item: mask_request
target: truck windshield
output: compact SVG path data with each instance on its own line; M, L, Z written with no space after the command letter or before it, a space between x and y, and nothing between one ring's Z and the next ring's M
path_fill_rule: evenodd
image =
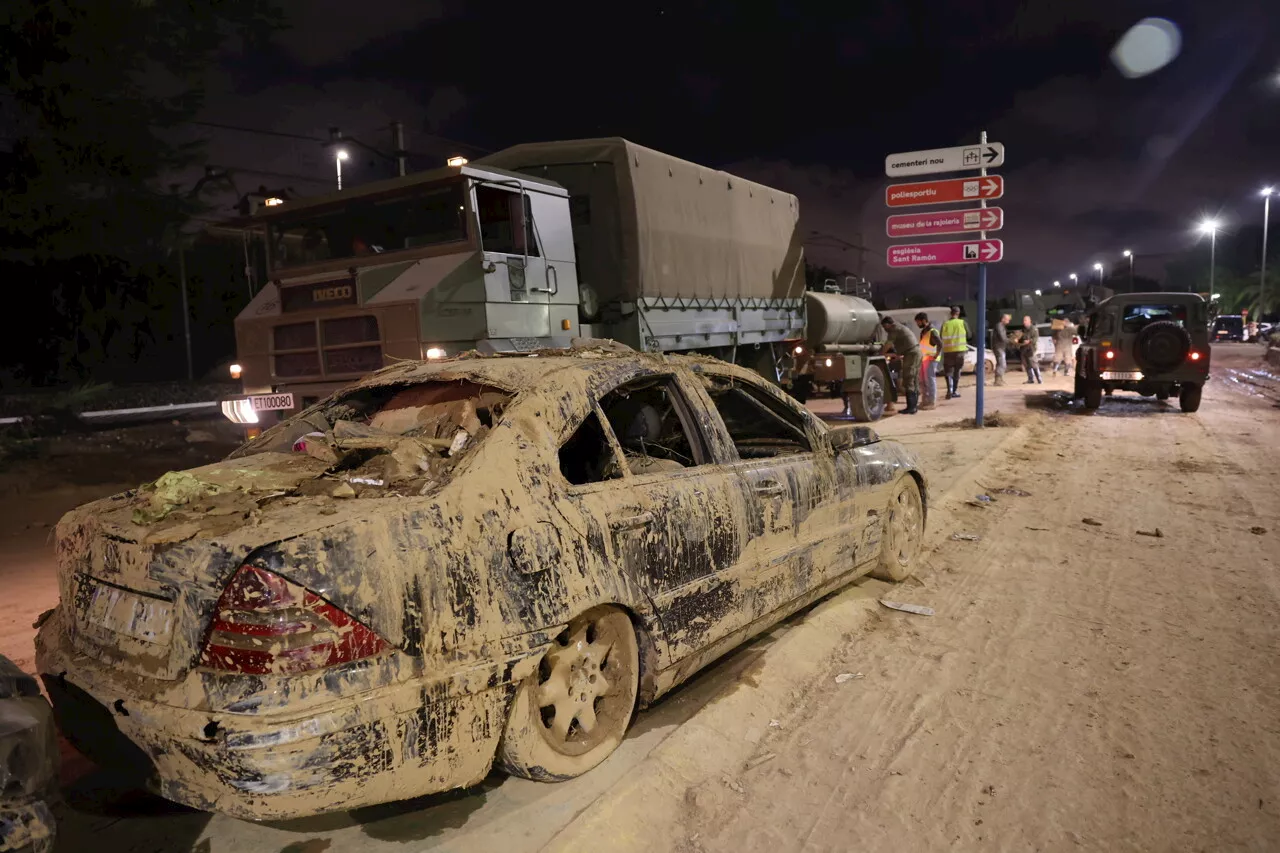
M376 255L465 240L466 234L463 179L458 179L422 186L393 197L355 199L339 206L327 206L311 211L300 211L293 218L286 215L268 224L273 270L287 269L325 261Z

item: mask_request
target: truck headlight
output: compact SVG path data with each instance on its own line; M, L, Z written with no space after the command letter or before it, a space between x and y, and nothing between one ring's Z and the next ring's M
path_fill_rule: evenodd
M443 359L446 354L443 348L436 347L431 347L426 350L426 358L429 360Z
M242 366L237 363L230 364L229 370L231 378L238 381L242 375Z

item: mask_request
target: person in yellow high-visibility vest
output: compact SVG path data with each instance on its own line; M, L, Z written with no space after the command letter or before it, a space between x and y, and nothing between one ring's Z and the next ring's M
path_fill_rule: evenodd
M952 306L950 319L944 322L941 331L944 373L947 385L946 400L960 396L958 388L965 353L967 349L968 330L964 321L960 316L960 306Z

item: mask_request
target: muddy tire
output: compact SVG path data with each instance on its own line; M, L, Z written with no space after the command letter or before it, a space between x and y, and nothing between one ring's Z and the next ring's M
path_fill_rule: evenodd
M922 549L924 526L924 513L923 500L918 484L912 476L906 474L895 485L887 511L880 561L870 574L874 577L885 581L898 582L905 580L914 573Z
M1192 413L1197 411L1200 405L1202 393L1202 385L1194 383L1185 383L1180 386L1179 403L1181 411L1188 413Z
M1103 393L1103 388L1101 384L1096 382L1090 382L1083 387L1084 408L1087 410L1096 410L1101 405Z
M517 688L498 753L498 764L510 774L541 781L560 781L582 775L602 762L620 745L635 709L639 680L639 659L636 633L627 613L615 607L601 605L574 619L543 656L536 671Z
M866 422L879 420L885 410L888 382L882 367L876 363L868 366L861 383L861 391L849 394L851 411L856 420Z

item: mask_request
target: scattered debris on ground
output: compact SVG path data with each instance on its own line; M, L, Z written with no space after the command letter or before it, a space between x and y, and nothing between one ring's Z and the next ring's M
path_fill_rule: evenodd
M888 608L904 612L925 616L932 616L936 614L933 608L925 606L879 599L879 603Z
M1137 535L1146 536L1156 538L1164 538L1164 535L1161 529L1157 527L1153 531L1139 530L1136 531Z
M952 534L951 539L957 541L979 541L981 538L978 534L962 533L957 532Z
M860 672L856 673L849 673L847 672L838 674L834 679L836 684L842 684L851 680L860 679L864 677L863 673Z
M1250 528L1250 532L1255 535L1263 535L1267 532L1266 528L1259 526L1254 526Z
M1099 527L1104 526L1102 522L1097 520L1090 517L1082 518L1082 523L1086 525Z
M1016 428L1022 424L1023 417L994 411L984 414L983 428ZM976 428L975 418L970 417L961 420L942 423L938 425L937 429L969 429Z

